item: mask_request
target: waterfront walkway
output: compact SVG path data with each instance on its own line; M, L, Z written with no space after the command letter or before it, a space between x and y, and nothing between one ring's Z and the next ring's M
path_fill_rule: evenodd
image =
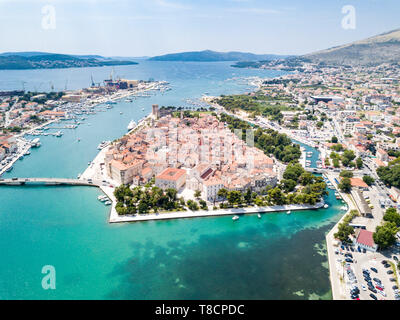
M286 205L282 206L260 207L237 208L203 211L195 211L187 210L189 211L169 212L164 213L124 216L119 216L115 210L114 201L113 202L113 206L110 215L109 223L134 222L156 220L178 219L185 218L210 217L221 216L226 216L261 213L259 214L304 210L314 210L323 208L324 204L323 202L315 205ZM106 192L108 196L110 195Z
M65 185L86 186L90 186L99 187L102 182L95 180L91 181L80 179L53 178L13 178L11 179L0 179L0 185L28 185L26 184L38 185L42 184L47 185Z
M346 286L344 273L344 266L337 260L339 256L335 254L335 249L337 248L338 242L333 235L338 231L338 227L348 213L352 210L357 210L354 202L351 197L351 195L341 192L335 180L336 176L332 173L327 173L329 174L325 174L331 183L335 186L336 190L347 204L349 210L341 218L337 223L329 232L326 236L327 252L329 266L330 278L332 293L333 300L346 300Z

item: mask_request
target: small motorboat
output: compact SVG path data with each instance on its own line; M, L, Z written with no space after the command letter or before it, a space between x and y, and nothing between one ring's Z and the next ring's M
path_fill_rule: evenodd
M258 214L258 218L261 219L261 214Z
M326 203L324 206L325 209L329 207L328 203L327 205Z
M288 210L286 214L288 215L292 214L291 213L290 209L289 212Z
M237 215L233 217L232 220L235 221L239 220L239 215L238 217Z

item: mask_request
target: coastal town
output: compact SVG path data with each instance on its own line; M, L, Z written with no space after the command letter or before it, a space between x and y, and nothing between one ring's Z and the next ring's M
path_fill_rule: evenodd
M348 212L326 237L332 288L334 299L395 299L400 300L398 285L400 242L400 188L400 113L399 66L394 64L384 64L373 67L330 67L309 63L303 63L300 72L295 72L277 79L266 80L257 91L243 95L206 98L213 106L261 127L274 129L285 133L293 139L319 149L320 156L316 172L323 174L335 191L336 198L346 202ZM273 63L278 70L284 68L285 63ZM303 166L309 167L311 163L306 161Z
M0 175L5 172L10 172L13 168L14 161L30 155L30 148L40 147L41 143L39 137L51 135L55 137L61 137L64 130L75 129L86 120L86 116L106 111L119 101L132 102L139 97L149 97L156 92L162 92L170 90L168 83L164 82L119 79L113 79L112 72L110 78L105 80L103 84L95 83L92 78L90 87L77 90L68 90L57 92L27 92L23 90L0 91ZM48 131L55 126L49 126L54 123L59 124L56 131ZM27 139L26 135L34 138Z
M138 122L130 121L127 134L114 141L104 141L98 145L99 154L77 178L67 183L98 186L103 192L97 199L110 207L109 223L219 216L231 216L234 223L244 214L257 214L260 220L265 213L281 212L289 215L299 210L322 210L330 205L323 200L330 191L343 203L342 208L346 213L326 236L333 299L400 299L398 285L400 242L400 169L400 100L398 66L392 65L353 68L325 66L304 62L299 70L277 78L252 80L258 89L244 94L215 97L204 95L201 102L209 108L158 107L155 103L149 115ZM170 90L166 82L115 79L110 78L101 85L93 83L90 88L56 93L27 93L23 91L1 92L0 174L11 171L16 160L29 155L31 147L40 147L40 138L29 140L24 135L37 136L50 134L56 137L62 136L62 131L48 133L49 125L55 122L64 129L73 129L85 120L84 116L112 108L116 101L131 101L137 97L149 96L153 92ZM318 159L313 166L311 158L314 154L298 144L298 142L318 150ZM0 179L0 184L24 184L30 181L13 180Z

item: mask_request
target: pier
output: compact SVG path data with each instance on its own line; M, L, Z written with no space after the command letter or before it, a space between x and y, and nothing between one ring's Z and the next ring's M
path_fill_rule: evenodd
M102 185L102 181L97 181L95 180L91 181L83 179L77 179L55 178L13 178L11 179L0 179L0 186L3 185L33 185L61 185L84 186L91 186L98 187Z

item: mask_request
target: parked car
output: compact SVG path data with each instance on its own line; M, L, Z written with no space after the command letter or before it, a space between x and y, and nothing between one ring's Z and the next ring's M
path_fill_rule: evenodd
M378 273L378 270L376 268L372 267L370 269L376 273Z
M364 247L362 250L363 253L366 253L366 249Z
M366 291L367 289L365 285L363 284L361 284L361 287L363 291Z
M375 295L371 293L370 296L372 299L377 300L377 297Z
M393 271L392 270L388 270L387 273L388 274L393 274Z
M377 293L377 290L374 288L370 286L367 288L374 293Z

